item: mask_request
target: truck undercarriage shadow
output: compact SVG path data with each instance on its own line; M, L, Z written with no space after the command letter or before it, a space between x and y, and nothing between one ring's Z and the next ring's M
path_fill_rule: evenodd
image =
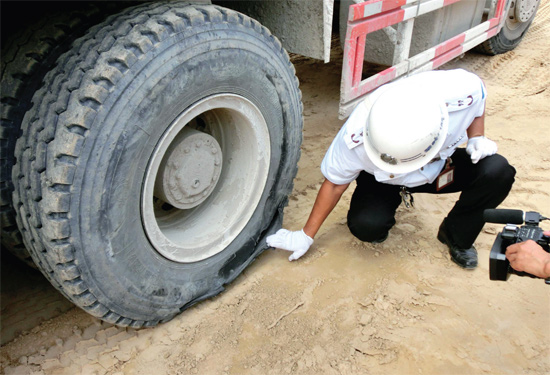
M40 272L26 265L7 251L2 251L1 273L0 320L0 345L4 345L15 338L23 332L30 330L46 320L53 318L75 307L75 306L61 295L46 279Z

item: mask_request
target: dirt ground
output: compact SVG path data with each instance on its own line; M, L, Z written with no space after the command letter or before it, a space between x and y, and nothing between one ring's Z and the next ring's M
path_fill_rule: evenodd
M346 193L319 233L311 250L300 261L288 262L288 253L281 250L267 250L223 293L188 310L173 320L156 328L139 330L118 328L100 321L75 308L27 329L0 348L1 372L11 374L427 374L550 374L550 287L540 280L511 276L507 282L489 281L489 250L502 225L488 224L476 241L480 263L475 271L466 271L451 263L445 246L435 239L439 224L458 196L415 195L416 209L399 208L396 225L385 243L376 245L360 243L350 234L345 223L352 187ZM520 46L510 53L493 57L470 53L446 65L442 69L462 68L475 72L483 78L488 88L486 134L499 144L499 150L517 169L517 180L510 195L501 207L538 211L550 217L550 137L550 0L544 0L529 32ZM344 122L337 119L341 65L337 62L325 64L305 59L294 59L303 94L305 123L300 167L284 221L285 228L300 229L306 220L322 180L319 165L332 139ZM32 309L33 294L7 287L3 278L2 313L23 320ZM47 304L38 306L38 310L68 310L55 296ZM35 296L55 293L33 284ZM10 321L3 318L3 336L10 330ZM550 221L540 226L550 230Z

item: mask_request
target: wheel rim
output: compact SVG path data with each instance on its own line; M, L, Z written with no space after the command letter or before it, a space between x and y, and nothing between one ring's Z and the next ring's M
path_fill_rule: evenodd
M538 6L539 0L515 0L510 6L503 31L505 31L508 39L513 40L519 38L529 25L535 15Z
M270 139L266 121L257 107L244 97L231 94L222 94L206 98L184 111L170 125L156 147L149 161L142 194L142 221L149 240L157 252L166 258L179 263L190 263L206 259L221 252L236 238L251 218L260 200L266 184L270 161Z

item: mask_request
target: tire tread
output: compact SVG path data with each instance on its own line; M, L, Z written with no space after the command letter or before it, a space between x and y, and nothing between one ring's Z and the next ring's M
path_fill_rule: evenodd
M53 12L29 27L16 33L13 37L8 38L6 44L2 46L1 75L1 85L2 119L0 123L0 148L2 152L0 158L0 214L2 225L2 248L9 250L15 255L29 265L35 266L23 242L17 223L11 197L13 192L12 173L16 140L21 134L21 125L25 112L32 106L31 97L38 88L44 76L54 65L59 55L69 48L73 40L83 34L89 26L103 19L106 13L116 9L120 9L121 5L109 4L84 4L79 10Z

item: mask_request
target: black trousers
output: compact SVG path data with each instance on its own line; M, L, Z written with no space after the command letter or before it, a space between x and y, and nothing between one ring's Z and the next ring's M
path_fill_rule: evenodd
M451 157L454 168L454 182L437 192L436 186L437 180L433 183L406 189L412 193L421 193L440 194L461 192L460 197L445 219L446 228L457 246L464 248L470 248L479 234L484 224L483 213L485 209L497 207L507 196L513 184L516 171L505 158L497 154L480 160L477 164L473 164L470 157L463 148L458 148ZM400 186L380 183L370 173L362 172L356 180L357 186L352 197L347 219L349 229L354 236L363 241L372 242L384 238L395 223L395 213L401 201Z

